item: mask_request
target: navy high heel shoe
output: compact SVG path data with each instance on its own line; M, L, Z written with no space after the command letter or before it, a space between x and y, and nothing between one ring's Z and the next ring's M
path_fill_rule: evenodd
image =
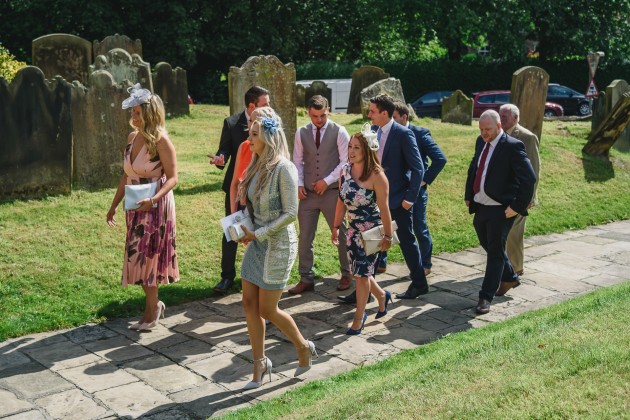
M386 315L388 311L387 308L389 302L390 302L394 303L390 292L389 291L385 291L385 309L382 311L378 311L376 314L375 319L378 319Z
M365 322L367 318L367 314L368 313L364 312L362 323L360 328L355 330L356 329L349 328L346 333L348 335L358 335L361 333L364 326Z

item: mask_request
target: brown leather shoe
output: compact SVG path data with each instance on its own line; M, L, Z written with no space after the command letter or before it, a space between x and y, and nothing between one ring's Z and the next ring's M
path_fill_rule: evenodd
M524 273L524 269L522 269L518 271L515 273L519 276L522 276Z
M489 313L490 309L490 302L484 298L480 298L477 305L475 309L477 314L485 314Z
M350 288L352 284L352 278L348 276L342 276L339 281L337 288L338 291L341 291L346 290Z
M428 276L432 272L431 268L424 268L424 272L425 276Z
M380 266L378 267L377 267L376 271L378 272L376 273L381 273L381 274L386 272L387 268L386 266Z
M503 296L508 291L512 288L515 288L521 285L520 281L516 280L518 281L513 281L509 282L505 281L501 281L500 286L498 290L495 294L495 296Z
M308 283L304 281L300 281L297 285L292 288L288 290L288 293L293 295L300 294L301 294L308 291L313 291L314 289L314 283Z

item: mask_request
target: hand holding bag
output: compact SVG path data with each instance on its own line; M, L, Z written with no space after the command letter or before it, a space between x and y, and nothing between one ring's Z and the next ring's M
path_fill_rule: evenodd
M379 244L384 237L384 229L383 225L380 225L365 231L361 232L361 237L365 251L367 255L371 255L379 251L380 251ZM395 221L392 221L392 245L397 244L400 242L395 231L397 230L397 225Z
M240 210L226 217L231 224L227 228L227 233L229 234L229 238L226 234L226 239L229 241L237 241L241 239L246 235L242 227L243 225L249 230L253 232L255 229L252 221L247 211Z
M125 185L125 193L124 204L123 206L125 211L135 210L141 206L136 203L142 200L153 197L157 193L158 181L145 184L129 184ZM153 208L157 207L157 203L153 203Z

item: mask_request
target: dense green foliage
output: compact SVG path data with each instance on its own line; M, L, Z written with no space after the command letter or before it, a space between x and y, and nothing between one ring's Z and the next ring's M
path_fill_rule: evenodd
M99 40L118 32L142 41L145 60L153 64L164 61L187 69L191 94L204 102L223 103L227 101L226 73L231 65L240 65L251 55L272 54L284 61L299 65L319 61L340 63L340 67L349 68L342 76L347 78L356 64L379 64L387 68L387 63L424 63L447 59L452 62L468 61L470 53L489 45L490 54L474 64L480 71L473 73L497 76L496 63L511 62L510 70L527 63L526 54L535 50L542 60L560 62L569 59L583 60L589 50L606 52L602 67L627 61L630 51L630 28L626 17L630 14L630 0L611 0L604 2L581 0L409 0L393 4L375 0L287 0L280 2L267 2L256 0L205 1L201 0L94 0L87 2L75 0L5 0L0 2L1 42L21 60L29 61L32 39L51 33L70 33L88 40ZM441 65L427 67L449 77L446 84L432 72L414 72L414 78L427 80L427 86L405 87L408 96L414 96L420 91L444 88L472 91L489 87L482 83L460 85L461 71L448 71L450 64ZM572 83L562 78L553 79L581 90L588 80ZM586 65L580 72L586 80ZM308 78L298 70L298 78ZM393 71L389 72L396 77L403 77ZM607 81L597 83L603 88Z
M2 77L8 81L11 81L19 70L27 64L18 60L4 47L0 43L0 77Z

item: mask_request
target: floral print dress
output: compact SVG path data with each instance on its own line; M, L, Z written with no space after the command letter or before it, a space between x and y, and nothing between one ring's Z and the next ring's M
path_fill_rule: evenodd
M347 217L349 222L347 234L347 250L353 274L358 277L364 277L373 276L376 261L379 254L378 252L371 255L366 255L361 238L361 232L382 224L379 209L376 202L376 195L374 190L368 189L360 186L351 176L351 164L344 166L341 172L341 184L339 192L339 196L347 208Z
M173 191L169 193L157 202L157 207L145 212L132 210L126 212L126 224L127 228L126 241L122 278L123 287L132 284L152 286L177 282L179 278L179 273L176 252L176 238L175 205ZM135 160L131 163L131 151L135 141L144 141L139 132L126 147L124 158L124 170L127 177L127 184L140 184L158 181L158 191L166 180L161 162L158 156L151 158L147 148L143 145Z

